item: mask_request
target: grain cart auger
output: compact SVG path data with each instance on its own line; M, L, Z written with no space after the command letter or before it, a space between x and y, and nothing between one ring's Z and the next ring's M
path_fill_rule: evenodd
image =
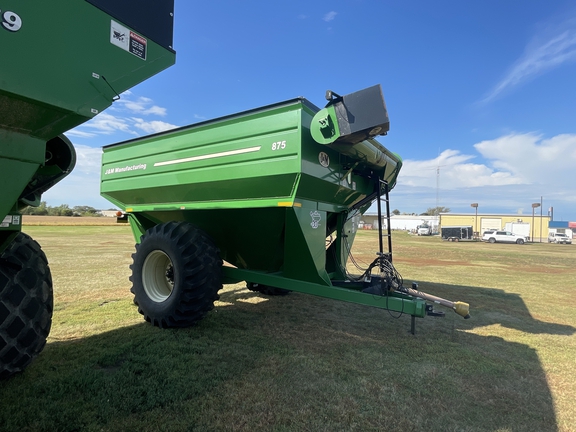
M172 48L173 0L0 0L0 50L2 58L0 72L0 378L4 378L22 370L43 348L50 329L53 305L51 275L45 255L35 241L21 231L21 211L25 206L39 206L42 194L73 170L76 159L74 148L63 133L92 118L112 104L119 94L173 64L176 56Z
M358 277L350 275L346 267L361 215L376 201L380 204L394 186L402 163L400 157L390 152L373 138L377 135L385 135L390 126L381 89L379 85L343 97L327 92L328 105L321 110L304 98L300 98L105 147L101 177L101 194L126 212L137 243L132 266L132 291L139 309L147 321L161 327L191 326L212 309L222 285L246 281L249 289L269 294L281 294L296 291L387 309L415 317L424 317L427 312L426 295L413 288L407 289L392 265L391 238L388 231L388 250L384 250L383 232L380 237L380 249L373 263ZM432 302L443 302L463 316L468 315L468 305L429 297Z

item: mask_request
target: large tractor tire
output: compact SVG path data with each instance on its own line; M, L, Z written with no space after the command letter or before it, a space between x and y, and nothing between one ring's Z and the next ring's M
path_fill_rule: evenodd
M52 279L47 259L39 244L26 234L19 233L14 240L0 256L0 379L5 379L23 370L43 350L50 330L53 310L53 302Z
M214 301L218 299L218 291L222 288L221 275L222 262L218 249L207 235L189 223L181 222L167 222L149 229L141 238L141 243L136 245L136 253L132 255L133 259L131 280L133 285L131 291L134 295L138 310L147 321L160 328L175 327L187 327L195 324L214 308Z
M247 289L267 295L272 296L283 296L289 294L291 291L284 289L251 282L247 282Z

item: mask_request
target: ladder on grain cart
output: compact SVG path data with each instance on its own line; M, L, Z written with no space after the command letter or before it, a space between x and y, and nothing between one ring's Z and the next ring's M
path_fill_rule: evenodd
M391 263L392 263L392 238L391 233L390 212L389 189L389 185L387 181L379 179L379 183L377 204L379 239L379 256L383 259ZM382 225L382 203L385 202L385 209L386 231L385 234ZM384 252L384 238L387 238L387 252Z

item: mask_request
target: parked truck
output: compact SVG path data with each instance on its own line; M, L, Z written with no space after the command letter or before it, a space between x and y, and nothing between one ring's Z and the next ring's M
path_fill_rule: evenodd
M530 238L531 232L531 224L527 223L519 222L507 222L504 227L504 231L508 231L526 238Z
M429 224L425 223L424 223L416 227L416 232L418 236L428 236L432 235L432 228Z
M173 0L71 0L67 1L45 0L0 0L0 44L3 59L0 69L0 294L0 380L24 369L43 349L50 330L53 310L52 279L47 259L39 244L21 231L22 223L21 210L28 206L38 206L44 193L72 171L76 160L75 150L65 132L95 117L119 98L121 93L173 64L176 58L172 46Z
M474 240L473 226L441 226L441 236L442 240L458 242L459 241L470 241Z
M431 308L426 302L440 303L468 318L468 304L453 302L422 293L415 287L405 287L393 266L391 237L388 231L386 248L382 231L372 263L359 275L352 275L346 266L361 216L376 200L379 214L390 214L387 198L386 211L382 210L382 200L395 185L402 163L401 158L384 147L374 137L388 133L389 120L381 89L378 85L344 96L327 91L328 104L321 110L306 99L298 98L236 114L104 147L102 160L101 195L127 213L136 244L131 271L132 292L139 311L146 320L159 327L183 327L195 324L211 310L223 284L235 284L245 281L248 289L268 294L280 294L295 291L387 309L414 317L424 317Z

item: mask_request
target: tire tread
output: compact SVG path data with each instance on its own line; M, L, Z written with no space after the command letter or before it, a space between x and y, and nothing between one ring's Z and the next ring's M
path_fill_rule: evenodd
M29 236L23 233L19 233L14 240L2 254L0 258L0 282L4 282L0 287L0 379L5 379L23 370L44 348L51 326L53 307L52 279L47 259L39 244Z
M136 252L132 255L133 263L130 267L132 271L131 281L133 285L131 291L135 296L135 302L138 306L138 311L144 316L145 320L160 328L175 327L188 327L195 324L207 315L209 311L213 309L215 300L219 298L217 293L222 287L220 272L222 264L219 254L219 250L206 234L191 224L183 222L167 222L153 227L147 231L141 239L141 243L136 245ZM136 286L139 282L137 274L139 270L136 265L139 260L139 254L142 250L142 244L150 241L175 245L182 260L186 263L178 277L182 280L183 289L177 294L178 298L173 300L175 304L168 314L159 311L163 308L150 307L150 302L137 297L143 295L143 289Z

